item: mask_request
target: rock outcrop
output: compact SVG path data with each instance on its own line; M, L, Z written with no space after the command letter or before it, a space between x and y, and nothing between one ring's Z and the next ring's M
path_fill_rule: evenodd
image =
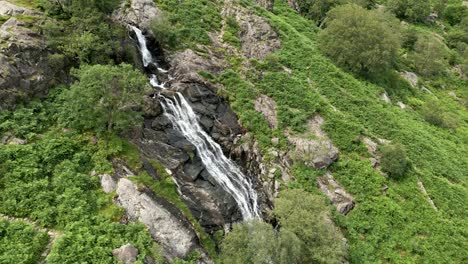
M155 5L154 1L150 0L130 0L128 1L123 1L121 6L113 15L113 19L120 22L124 24L138 25L142 30L146 31L150 30L150 26L152 21L157 18L162 16L162 12Z
M40 13L38 12L27 9L13 4L7 1L1 0L0 3L0 15L7 16L26 15L40 15Z
M274 10L273 9L274 1L272 0L254 0L254 2L255 2L261 6L262 7L270 11Z
M126 264L132 264L136 262L139 253L137 248L131 244L126 244L118 248L113 250L112 253L121 263Z
M278 123L277 116L277 107L276 102L270 97L265 95L261 95L255 100L254 104L255 110L263 114L265 118L268 122L270 126L270 128L277 128Z
M159 198L146 189L141 190L133 182L126 178L121 178L117 185L118 202L125 210L127 217L131 220L141 222L147 226L151 235L163 248L165 252L165 256L170 260L177 258L183 258L193 251L199 251L203 254L198 242L198 239L189 222L186 221L184 217L175 217L182 214L178 210L165 200Z
M49 52L44 38L39 32L33 29L33 25L22 21L14 17L10 17L0 28L0 110L13 107L20 101L24 101L32 97L36 97L45 95L48 89L50 81L55 77L56 73L50 66L48 62L48 58ZM17 7L4 1L0 2L0 9L7 13L16 14L36 14L35 12L19 7Z
M321 192L327 196L331 202L336 208L339 213L346 215L354 208L355 204L353 197L348 193L344 189L344 188L337 183L330 172L327 172L324 176L317 178L317 183Z
M304 134L298 135L288 132L287 137L290 143L294 145L294 150L291 151L289 155L294 159L304 161L305 165L310 165L317 169L321 169L328 166L338 158L339 151L338 150L321 128L321 126L324 122L324 120L321 116L317 115L307 123L307 130Z
M244 56L248 58L253 58L262 59L276 50L280 48L281 44L277 34L264 18L257 15L251 10L241 7L229 5L229 7L224 9L222 13L225 16L232 16L236 18L236 20L240 27L239 35L241 44L241 50Z
M418 76L415 73L406 71L404 72L400 72L400 76L410 83L411 86L415 88L416 88L419 80Z

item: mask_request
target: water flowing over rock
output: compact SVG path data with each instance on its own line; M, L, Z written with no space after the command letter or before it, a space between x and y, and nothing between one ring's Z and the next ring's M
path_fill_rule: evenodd
M276 128L278 124L277 118L276 103L273 99L265 95L260 95L255 101L255 102L254 106L256 111L261 112L265 117L269 124L271 128Z
M188 103L180 93L177 93L177 97L174 101L164 98L163 107L166 114L176 128L183 134L185 138L197 148L197 152L201 159L207 171L212 177L215 182L223 187L223 189L233 196L237 203L245 220L248 219L260 217L260 214L257 202L257 196L252 184L234 163L225 157L220 146L215 142L211 138L202 128L199 124L197 117Z
M136 185L128 179L122 177L117 184L118 203L124 208L129 219L134 221L138 221L146 225L149 229L150 233L153 237L163 248L165 252L165 256L170 259L179 258L183 258L193 250L202 251L198 244L198 239L190 224L183 219L174 216L182 214L176 208L164 200L149 194L148 191L140 191Z
M344 188L337 183L330 172L327 172L324 176L317 178L317 183L321 192L325 194L336 208L339 213L346 215L354 208L355 204L353 197L348 193L344 189Z

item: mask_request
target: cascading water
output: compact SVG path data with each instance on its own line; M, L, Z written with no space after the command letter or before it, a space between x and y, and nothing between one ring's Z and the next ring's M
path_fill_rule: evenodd
M175 129L181 132L187 140L195 146L206 169L209 173L220 186L234 198L242 214L244 220L255 218L259 218L261 214L258 208L257 195L251 183L236 164L224 156L221 148L202 128L195 113L182 94L178 93L172 100L160 95L165 115L169 118ZM144 66L146 67L151 63L155 63L151 54L146 45L146 39L139 28L131 26L137 36ZM150 84L156 88L166 89L165 84L159 82L157 76L153 74L150 77ZM168 71L158 68L158 71L165 73Z
M225 157L220 146L203 130L199 123L196 115L193 110L185 99L182 94L177 93L177 97L172 100L162 97L163 101L162 105L165 113L176 129L180 131L185 137L190 142L195 146L200 157L207 170L222 187L226 191L234 197L240 209L244 219L256 218L260 216L257 203L257 195L251 184L239 168L232 161Z
M137 37L139 44L140 51L142 56L142 59L144 67L148 67L149 64L153 62L152 54L151 53L148 49L146 43L146 39L141 30L134 26L130 26L135 33Z

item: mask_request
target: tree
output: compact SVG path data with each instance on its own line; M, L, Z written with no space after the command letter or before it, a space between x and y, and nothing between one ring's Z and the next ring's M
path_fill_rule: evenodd
M451 26L455 25L460 23L463 19L463 18L468 16L468 7L461 5L449 5L445 8L444 13L444 17Z
M301 14L315 21L317 25L321 24L325 18L328 11L334 7L342 4L346 3L346 0L299 0L297 2L299 6Z
M460 122L457 115L447 110L439 101L435 100L429 100L422 108L422 113L425 120L430 123L436 126L443 128L452 129L456 129Z
M391 177L398 178L404 175L408 168L408 162L405 149L402 144L390 144L388 145L384 145L380 147L380 153L381 157L380 160L382 171L386 173Z
M425 22L427 17L431 11L430 1L424 0L389 0L387 3L388 8L400 19L406 19L412 22Z
M64 124L81 130L92 129L96 131L111 130L123 131L139 123L142 119L141 115L137 109L141 105L143 97L143 92L147 89L148 85L146 79L143 74L133 69L132 65L122 64L117 66L103 65L83 66L74 73L79 80L61 94L60 98L62 103L60 121Z
M432 77L438 75L444 71L448 66L448 54L447 49L441 38L434 35L426 35L420 35L414 46L414 52L409 54L409 59L413 61L416 71L421 75L427 77Z
M393 18L379 11L370 11L354 4L349 4L334 8L328 15L327 27L319 35L319 44L320 48L324 53L335 61L337 65L357 74L366 75L371 75L389 69L395 59L400 43L399 25Z
M322 197L298 189L284 190L275 201L274 215L277 219L282 230L287 230L298 237L304 244L302 250L304 251L302 259L302 263L343 263L346 256L346 248L342 241L343 236L338 228L331 222L328 209L325 205Z

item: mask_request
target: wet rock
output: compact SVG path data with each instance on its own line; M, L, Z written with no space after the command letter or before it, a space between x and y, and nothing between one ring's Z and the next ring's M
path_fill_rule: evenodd
M105 193L110 193L114 191L116 187L116 182L112 177L112 176L108 174L104 174L99 176L100 178L102 188Z
M123 178L118 181L117 187L118 201L124 209L130 220L140 222L147 226L152 237L162 246L166 258L170 260L177 258L184 258L189 253L194 250L201 251L196 234L191 228L190 224L185 221L186 220L178 216L182 214L175 208L171 208L170 204L139 190L135 184L126 178Z
M268 122L271 128L276 128L278 124L277 115L277 107L276 103L273 99L266 95L261 95L255 100L254 104L255 110L263 114L266 119Z
M162 17L162 13L155 5L154 1L150 0L129 0L127 1L123 1L121 6L113 15L113 19L120 22L124 24L128 24L137 25L141 29L145 31L150 30L151 23L155 18Z
M159 161L167 168L171 169L175 169L189 160L189 155L180 149L162 142L141 138L136 141L136 143L143 155L151 159L155 159Z
M193 181L195 181L202 170L204 170L204 167L201 161L201 160L198 159L198 160L192 163L186 163L184 166L184 171L185 175L189 176Z
M306 133L299 135L294 135L291 133L287 133L287 137L290 143L294 145L295 149L289 154L293 159L301 160L305 162L306 165L311 165L318 170L328 166L338 158L338 150L324 132L322 131L321 126L324 121L321 116L317 115L312 119L308 121L308 127ZM310 135L314 135L312 139Z
M124 245L119 248L113 250L112 253L118 260L124 264L132 264L137 261L137 257L139 252L137 248L131 244L127 244L125 245Z
M415 73L411 72L405 71L404 72L400 72L400 76L404 78L406 80L411 84L411 86L416 88L418 83L418 77Z
M353 198L350 194L345 191L343 187L338 184L329 171L324 176L317 178L317 183L321 192L325 194L336 208L338 212L344 215L348 214L354 207L355 203Z

